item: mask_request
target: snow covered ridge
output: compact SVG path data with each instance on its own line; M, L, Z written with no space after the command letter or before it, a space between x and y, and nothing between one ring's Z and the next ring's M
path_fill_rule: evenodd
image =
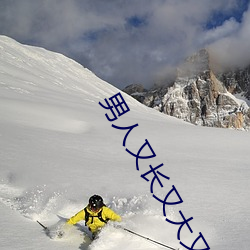
M250 109L248 105L250 96L250 67L243 70L233 71L225 73L219 73L212 69L209 52L206 50L202 50L190 57L178 68L176 78L171 86L165 86L155 87L148 91L139 86L128 86L124 91L128 93L144 104L157 110L165 114L173 116L196 125L227 128L241 129L248 130L250 127Z
M162 163L155 167L149 166L150 170L140 176L146 181L150 181L146 176L150 175L152 172L153 176L151 182L150 187L151 194L153 194L153 198L163 204L163 214L166 218L167 215L166 210L166 206L177 205L183 203L183 199L181 197L179 193L174 185L172 185L172 189L168 192L164 199L157 197L154 193L154 184L156 179L161 188L163 188L163 185L160 179L162 177L168 180L171 178L163 174L158 169L165 165ZM99 102L99 104L103 109L109 110L112 115L110 119L110 114L105 113L106 119L110 122L116 121L118 118L115 112L116 111L119 117L125 114L130 111L130 110L120 92L109 98L109 99L113 105L111 105L105 97L106 106ZM186 219L181 210L180 209L179 213L183 221L173 221L167 218L165 220L171 224L180 225L177 233L177 237L181 246L187 249L194 250L198 248L194 248L197 242L202 241L205 246L202 250L209 250L210 248L206 240L201 232L199 232L199 236L193 241L191 247L187 246L187 244L184 244L181 238L181 233L183 226L187 226L190 233L194 233L189 223L194 218L192 217ZM131 155L136 158L136 168L139 172L139 159L150 159L156 157L156 154L152 147L147 139L145 139L145 143L141 146L137 153L132 153L127 147L125 151ZM112 124L112 127L119 130L126 130L127 132L123 140L122 146L126 148L126 142L130 133L131 133L133 129L139 126L137 122L136 124L129 126L123 127ZM149 148L150 154L148 155L141 155L141 151L145 152L145 148ZM169 197L174 194L179 199L174 201L170 201Z

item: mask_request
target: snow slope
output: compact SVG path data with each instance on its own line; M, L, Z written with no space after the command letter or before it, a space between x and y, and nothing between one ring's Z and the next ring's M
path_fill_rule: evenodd
M200 127L193 126L143 106L124 93L122 95L131 110L113 122L107 121L105 114L111 112L104 109L98 104L118 93L119 90L95 76L92 72L62 55L39 48L22 45L7 37L0 35L0 200L1 224L0 249L79 249L102 250L106 249L135 250L163 249L162 247L116 228L111 223L101 233L99 238L91 244L85 233L84 223L70 228L62 239L50 239L36 222L37 219L53 229L56 225L65 223L58 216L68 218L86 206L89 196L96 193L103 196L106 204L123 217L122 226L172 247L183 249L176 236L179 226L170 224L165 218L177 222L182 220L179 211L183 213L186 219L194 217L189 223L193 231L192 235L185 225L181 231L180 238L183 243L190 246L201 231L212 250L248 250L250 245L249 232L250 185L249 154L250 136L248 132ZM154 194L163 200L174 184L184 202L180 204L165 206L167 217L163 216L163 204L153 198L149 188L153 174L148 175L149 183L140 176L150 170L149 165L155 166L165 163L158 170L171 179L160 178L164 187L155 182L154 187ZM147 138L156 154L155 158L139 160L140 171L136 171L136 159L126 151L126 148L136 154L144 143ZM126 131L113 128L112 124L123 127L136 124L140 125L131 131L127 138L125 148L122 144ZM142 155L151 155L150 149L144 148ZM197 243L194 249L205 248L204 244ZM176 201L176 196L172 196L169 201Z

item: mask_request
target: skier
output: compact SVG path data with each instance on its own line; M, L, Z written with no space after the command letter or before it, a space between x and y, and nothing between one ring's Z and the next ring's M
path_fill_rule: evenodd
M97 195L94 195L89 198L89 203L86 207L70 218L67 222L67 224L73 225L80 221L81 220L85 220L85 224L89 229L92 233L93 240L95 238L101 229L109 220L121 222L121 217L109 208L105 206L105 205L101 196Z

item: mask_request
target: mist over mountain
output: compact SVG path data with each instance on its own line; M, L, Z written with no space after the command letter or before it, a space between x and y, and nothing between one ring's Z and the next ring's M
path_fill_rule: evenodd
M165 114L173 116L197 125L226 128L249 129L250 123L250 111L249 107L250 99L250 65L246 66L231 66L219 64L217 59L209 49L202 49L185 60L176 70L176 75L174 80L159 84L155 84L151 89L147 90L139 85L131 85L126 87L124 91L132 96L139 101L147 106L154 108Z

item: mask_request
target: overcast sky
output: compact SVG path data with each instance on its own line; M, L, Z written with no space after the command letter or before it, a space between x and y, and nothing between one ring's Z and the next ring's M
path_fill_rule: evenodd
M79 62L103 79L120 88L132 83L141 83L147 86L166 77L168 71L185 58L201 48L212 47L219 59L226 63L250 63L250 11L248 7L250 0L0 0L0 34L9 36L22 43L39 46L61 53Z

